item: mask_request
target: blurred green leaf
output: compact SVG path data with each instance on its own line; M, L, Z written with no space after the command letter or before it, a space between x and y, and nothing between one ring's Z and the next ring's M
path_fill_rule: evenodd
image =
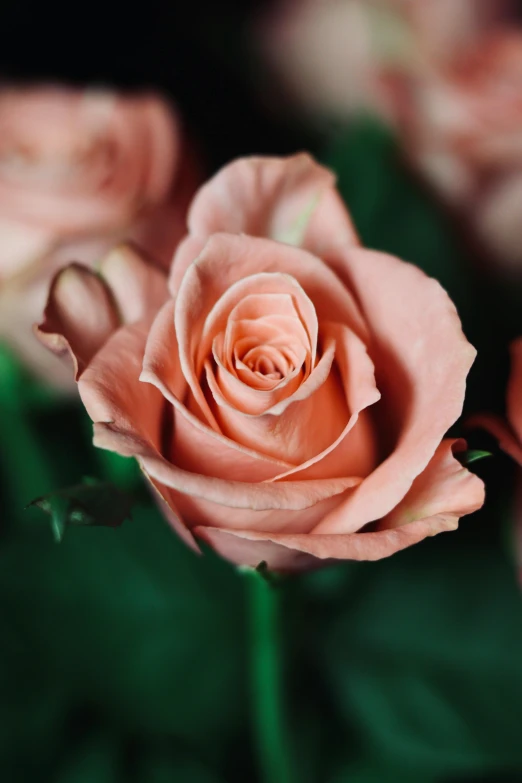
M119 527L123 522L131 517L132 499L111 483L99 481L95 479L85 479L83 483L53 492L32 501L29 505L36 506L41 509L51 517L51 526L56 542L62 541L67 525L80 526L88 526Z
M87 530L76 526L57 548L38 523L25 530L12 529L0 548L0 609L15 617L21 645L16 658L32 670L37 662L41 677L60 686L76 704L87 704L125 731L143 735L164 733L193 747L202 760L226 762L231 742L238 740L247 726L245 722L245 670L242 578L229 566L210 554L200 558L181 543L153 506L138 506L133 512L133 522L114 533L101 527Z
M473 536L476 519L470 519L462 532L443 535L379 562L346 565L352 576L331 607L318 604L313 638L308 638L323 674L329 681L330 694L345 722L345 743L354 758L345 764L346 780L378 780L379 770L387 770L390 780L418 780L427 783L478 773L522 768L522 748L519 737L522 714L522 601L514 570L505 559L496 531Z

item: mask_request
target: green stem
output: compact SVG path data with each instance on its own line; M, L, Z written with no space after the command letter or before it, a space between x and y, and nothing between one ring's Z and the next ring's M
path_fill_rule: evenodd
M251 688L251 697L254 740L256 747L260 778L265 783L291 783L292 777L287 726L284 707L283 678L280 635L280 590L271 583L256 570L248 574L249 598Z

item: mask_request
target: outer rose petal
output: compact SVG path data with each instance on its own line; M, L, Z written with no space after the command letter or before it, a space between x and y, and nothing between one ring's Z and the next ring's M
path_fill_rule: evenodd
M138 253L128 246L123 245L109 252L101 262L99 268L100 274L109 287L114 298L122 323L129 324L154 317L168 297L167 281L164 273L150 263L146 263Z
M461 413L465 394L466 378L477 352L464 337L455 307L440 285L417 268L385 254L350 247L329 261L357 295L366 318L372 329L373 339L369 351L377 371L377 385L382 393L385 408L377 403L375 410L383 415L380 432L385 433L397 428L390 443L391 453L368 477L352 495L323 521L316 532L323 533L352 533L366 524L384 517L403 499L415 479L424 469L434 454L444 435Z
M166 278L160 271L145 263L130 247L122 246L110 252L100 263L100 276L81 264L72 264L58 272L52 284L42 324L36 327L36 335L45 346L59 355L70 353L77 379L95 355L121 323L133 323L144 318L150 319L157 311L167 297Z
M465 448L465 442L446 440L439 446L433 459L422 474L416 480L404 500L390 516L382 521L382 530L336 535L325 535L312 532L308 535L274 534L264 532L196 527L194 534L208 543L223 556L238 564L256 566L264 559L272 570L293 571L311 567L315 562L309 558L326 559L374 560L383 558L441 532L456 529L460 516L471 513L482 506L484 499L484 487L482 481L465 469L453 456L453 449Z
M75 377L78 378L96 353L119 325L119 317L109 292L102 280L90 270L78 264L72 264L57 274L52 284L42 324L37 327L36 333L41 342L56 354L63 355L70 353L75 369Z
M300 246L319 256L339 244L349 243L358 244L357 235L343 202L335 189L335 177L330 171L319 165L308 154L302 153L288 158L253 157L237 160L221 169L196 195L189 213L189 235L203 241L213 234L222 232L270 238ZM186 254L176 259L177 268L172 272L178 284L185 270L188 260Z

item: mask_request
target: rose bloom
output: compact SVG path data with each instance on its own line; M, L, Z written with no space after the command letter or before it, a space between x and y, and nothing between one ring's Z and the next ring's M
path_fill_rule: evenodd
M396 130L405 155L431 186L457 212L485 252L499 262L507 273L522 275L522 43L522 29L514 17L515 3L505 0L302 0L281 1L255 32L264 54L290 96L314 116L345 118L364 108L378 115Z
M95 445L135 458L164 500L165 511L177 531L191 546L202 540L235 563L255 566L264 560L272 570L289 571L312 567L331 559L377 560L443 531L454 530L460 517L482 506L484 485L455 458L466 442L443 437L462 411L467 374L476 352L464 337L455 308L441 286L417 268L385 254L361 248L331 174L304 154L286 159L249 157L226 166L197 193L188 215L189 233L177 250L168 282L129 249L117 249L102 262L99 277L78 264L63 270L54 280L39 337L54 352L73 355L80 396L94 423Z
M488 253L504 265L507 271L522 274L522 30L486 31L470 46L455 54L452 59L414 75L405 86L395 105L396 118L405 152L413 164L445 199L459 211L472 231L481 241Z
M423 68L428 58L441 62L475 40L477 34L506 13L510 0L278 0L269 11L256 19L252 29L252 36L262 56L289 97L313 116L323 118L346 118L362 108L373 110L389 121L394 121L397 83ZM268 84L269 96L274 94L274 78Z
M108 91L78 90L61 87L6 87L0 88L0 338L9 343L34 371L55 382L62 380L52 356L40 348L31 331L32 322L41 317L50 280L58 268L73 258L92 264L112 246L126 238L133 238L158 262L167 266L184 231L186 207L195 189L194 177L181 162L181 133L177 117L162 99L152 94L121 96Z

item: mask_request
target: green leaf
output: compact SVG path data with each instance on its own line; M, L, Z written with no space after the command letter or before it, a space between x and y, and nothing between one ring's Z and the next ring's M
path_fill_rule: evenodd
M56 542L62 541L67 525L80 526L87 526L118 527L131 516L132 499L111 483L86 478L84 483L53 492L32 501L28 506L36 506L41 509L51 517L51 526Z
M195 754L213 764L226 764L232 743L244 744L248 726L246 690L243 581L233 568L213 555L197 556L180 541L152 503L134 507L132 524L122 526L114 536L102 527L78 528L57 547L40 524L22 530L15 526L0 548L0 617L9 612L20 640L19 651L14 657L20 665L12 680L15 694L34 670L33 679L57 684L75 705L87 704L120 731L142 736L165 735L194 749ZM4 652L0 648L0 672L3 667ZM17 728L23 745L23 723ZM44 757L39 749L35 764ZM10 720L0 712L0 722Z
M308 610L305 616L313 631L298 645L317 661L319 670L329 681L330 695L344 721L347 750L343 768L346 780L416 780L433 783L487 773L493 778L501 771L522 769L522 752L518 728L522 721L522 603L515 570L504 554L494 514L485 513L461 522L460 532L441 535L383 561L346 565L346 586L326 605L320 594L315 611ZM313 576L309 587L315 589Z
M492 453L487 451L481 450L476 450L468 450L457 455L457 459L465 466L469 465L473 463L492 456Z

